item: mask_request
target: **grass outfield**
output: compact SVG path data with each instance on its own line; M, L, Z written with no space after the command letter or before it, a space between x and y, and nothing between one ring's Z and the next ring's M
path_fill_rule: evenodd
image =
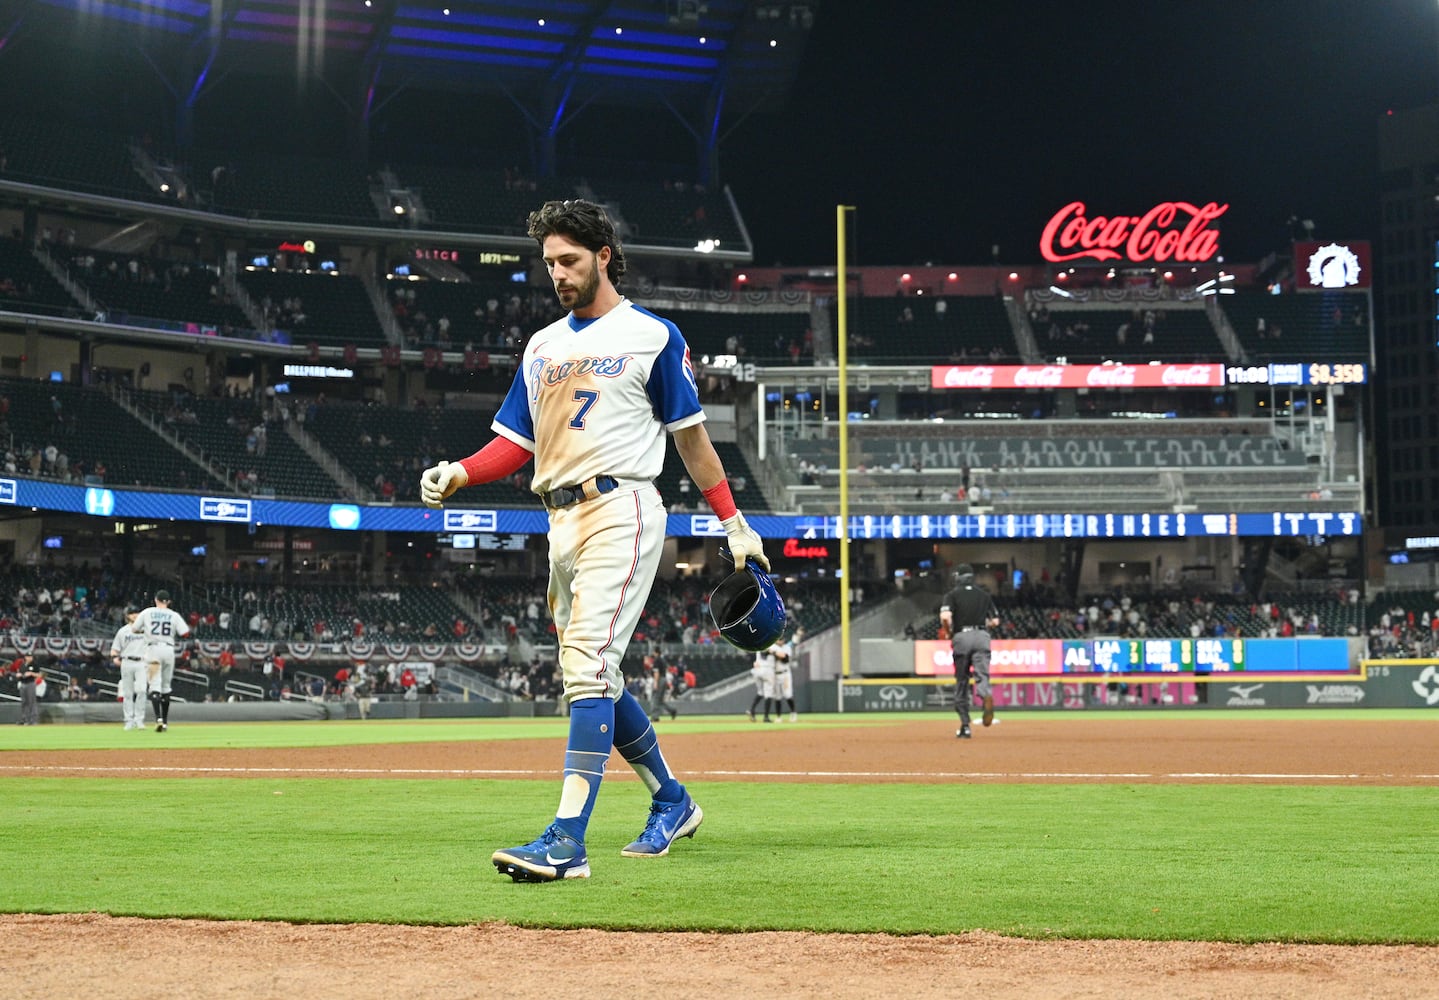
M750 785L726 783L694 787L708 815L699 835L657 860L623 859L618 849L638 832L646 804L641 785L616 782L605 789L590 830L591 880L545 885L513 884L489 866L490 851L532 837L555 806L554 781L1 779L0 910L15 912L106 912L120 915L457 924L501 919L518 925L623 929L878 931L939 934L981 928L1022 936L1433 943L1439 940L1439 892L1431 850L1439 796L1433 788L1105 785Z
M536 835L557 804L555 780L0 778L0 910L311 921L466 924L497 919L527 926L738 931L776 929L942 934L979 928L1030 937L1439 944L1439 871L1432 861L1439 790L1431 787L1225 785L839 784L693 783L708 817L697 838L680 842L668 859L621 859L618 850L640 830L647 802L638 781L613 781L603 790L590 831L591 880L547 885L517 885L493 872L488 854ZM329 745L367 740L472 739L560 735L563 720L473 722L178 725L166 735L191 746ZM16 728L3 734L0 747L61 748L49 738L86 739L85 747L148 746L160 736L92 725ZM1341 719L1435 718L1434 714L1369 712L1341 712ZM749 727L730 718L676 724L708 729ZM806 721L815 727L860 721L826 716ZM1151 715L1094 713L1113 722ZM867 717L864 724L901 724L903 719ZM1318 719L1320 712L1290 713L1284 719Z

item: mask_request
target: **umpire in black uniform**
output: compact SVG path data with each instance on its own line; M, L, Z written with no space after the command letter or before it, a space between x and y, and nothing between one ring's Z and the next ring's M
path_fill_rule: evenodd
M970 682L973 677L976 696L981 700L983 726L991 726L994 714L990 678L991 638L988 629L999 625L998 613L990 593L974 582L974 568L968 564L960 564L954 572L955 586L944 596L939 612L940 622L949 625L956 679L956 709L962 724L955 736L966 739L971 738L970 715L971 699Z

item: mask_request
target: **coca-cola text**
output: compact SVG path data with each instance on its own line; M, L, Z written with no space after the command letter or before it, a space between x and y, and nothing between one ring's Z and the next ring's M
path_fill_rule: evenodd
M1059 263L1088 258L1099 261L1199 263L1213 259L1218 253L1219 231L1208 226L1227 211L1229 205L1212 202L1199 206L1184 202L1162 202L1141 216L1088 217L1085 203L1076 201L1065 206L1050 219L1042 233L1039 251L1047 261Z

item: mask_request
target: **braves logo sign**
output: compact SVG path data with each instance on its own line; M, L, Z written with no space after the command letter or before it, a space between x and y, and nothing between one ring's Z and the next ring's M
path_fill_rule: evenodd
M1140 216L1088 217L1085 203L1077 201L1068 204L1053 216L1043 229L1039 250L1046 260L1057 263L1089 258L1097 261L1164 262L1168 261L1194 263L1212 260L1218 253L1218 231L1208 226L1225 213L1230 205L1212 202L1199 206L1186 202L1162 202Z

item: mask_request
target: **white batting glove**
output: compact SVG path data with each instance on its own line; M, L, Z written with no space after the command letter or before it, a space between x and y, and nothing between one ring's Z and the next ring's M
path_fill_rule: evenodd
M752 558L768 572L771 564L764 553L760 537L749 527L742 514L738 512L733 517L720 521L727 535L729 547L736 569L743 569L748 559Z
M422 502L428 507L439 508L443 505L443 501L459 489L468 485L468 477L461 463L441 461L438 465L425 469L420 478L420 494Z

